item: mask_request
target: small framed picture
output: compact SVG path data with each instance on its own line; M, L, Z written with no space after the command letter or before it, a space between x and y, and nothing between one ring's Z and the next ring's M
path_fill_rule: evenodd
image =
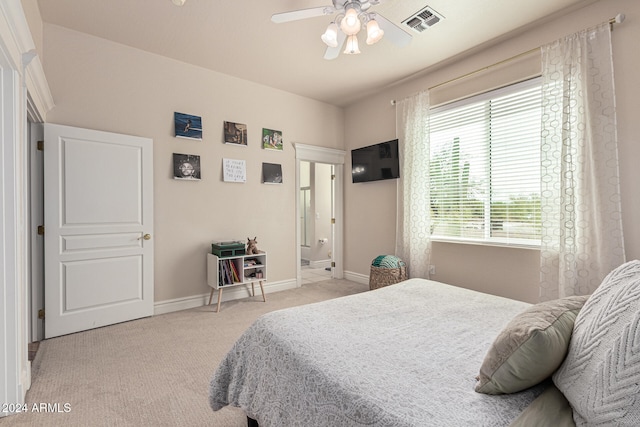
M247 125L243 124L225 121L224 124L224 143L230 144L234 144L238 145L247 146Z
M282 169L281 164L266 163L262 163L262 175L263 183L268 184L282 184L283 180Z
M283 146L282 131L274 130L263 128L262 133L262 148L267 149L281 151L283 150Z
M238 182L242 183L246 182L246 161L244 160L231 159L223 158L223 182Z
M201 117L177 112L174 112L174 119L175 135L176 137L202 140L202 121Z
M201 171L200 156L196 155L173 153L173 171L174 179L183 180L201 180Z

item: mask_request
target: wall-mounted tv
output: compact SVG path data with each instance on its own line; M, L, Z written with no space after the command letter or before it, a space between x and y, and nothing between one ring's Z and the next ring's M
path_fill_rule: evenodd
M389 141L351 150L352 170L352 183L358 183L399 178L400 174L398 151L398 139Z

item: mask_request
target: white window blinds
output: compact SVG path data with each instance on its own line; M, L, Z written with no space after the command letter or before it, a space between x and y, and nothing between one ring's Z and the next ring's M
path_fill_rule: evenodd
M539 79L534 79L433 109L430 118L431 164L430 168L432 225L432 238L459 239L508 244L539 244L540 234L540 153L541 91Z

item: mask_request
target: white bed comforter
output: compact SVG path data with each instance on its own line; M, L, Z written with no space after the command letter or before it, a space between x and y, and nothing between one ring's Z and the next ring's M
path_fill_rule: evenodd
M238 340L216 370L210 382L210 405L215 411L227 405L240 407L263 427L280 426L492 426L508 425L542 390L538 387L515 394L500 396L483 395L474 391L475 379L487 349L505 324L529 304L420 279L411 279L405 282L373 291L318 303L273 312L260 317Z

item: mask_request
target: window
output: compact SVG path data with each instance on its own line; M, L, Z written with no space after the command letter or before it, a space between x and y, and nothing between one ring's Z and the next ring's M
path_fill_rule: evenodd
M430 117L430 182L432 225L431 232L434 239L468 240L501 244L540 244L540 153L541 91L540 78L520 83L432 109Z

